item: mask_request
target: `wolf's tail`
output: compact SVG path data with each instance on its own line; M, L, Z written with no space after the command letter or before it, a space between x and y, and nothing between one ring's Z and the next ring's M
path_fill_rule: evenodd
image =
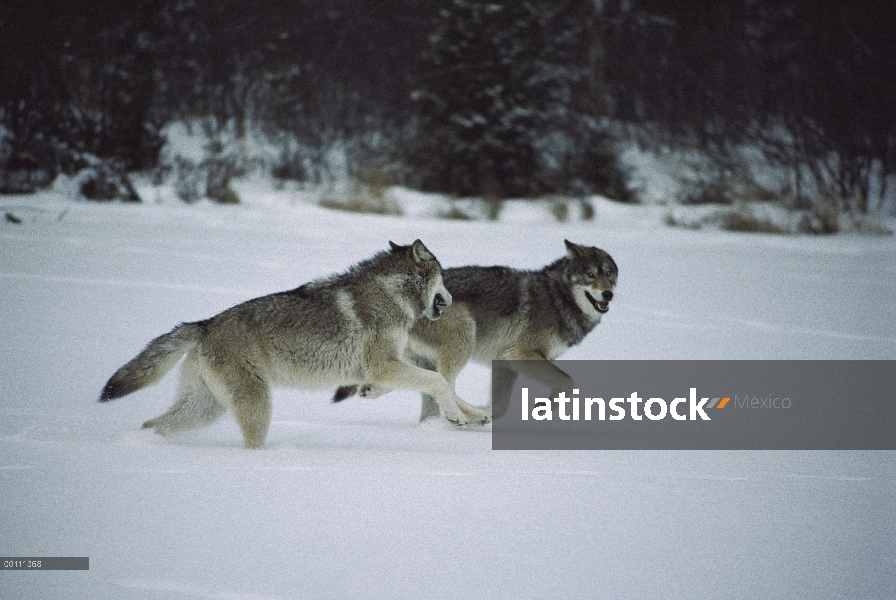
M184 355L196 346L200 338L201 328L200 322L181 324L168 333L158 337L150 342L142 352L122 367L111 377L102 390L99 401L103 402L119 398L157 382L173 368Z

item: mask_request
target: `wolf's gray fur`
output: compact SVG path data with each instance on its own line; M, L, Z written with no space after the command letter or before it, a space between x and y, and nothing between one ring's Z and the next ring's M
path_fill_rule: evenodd
M139 355L118 370L102 390L100 402L118 398L158 381L185 355L177 401L166 413L142 425L163 434L203 427L213 422L228 409L233 410L248 448L263 447L271 419L271 385L316 388L348 383L368 383L378 387L417 390L433 397L448 419L458 424L487 421L487 413L460 400L442 375L402 361L410 329L423 316L436 321L453 300L443 283L441 265L418 239L410 246L395 246L341 274L309 283L295 289L250 300L203 321L186 323L152 341Z
M489 366L492 360L526 361L517 364L530 376L550 386L553 394L572 389L572 379L550 362L571 347L581 342L608 310L618 276L618 267L608 253L597 248L581 246L565 240L566 255L540 270L526 271L503 267L487 267L473 266L443 270L444 283L453 295L454 303L439 322L419 321L411 331L406 358L418 365L439 371L453 387L460 370L471 360ZM360 385L346 385L337 389L334 400L339 401L355 393L368 397L376 397L390 390L368 383ZM504 398L512 387L516 376L505 375L493 383L493 398ZM439 405L424 393L421 420L439 414ZM500 417L506 409L506 405L492 407L494 419Z

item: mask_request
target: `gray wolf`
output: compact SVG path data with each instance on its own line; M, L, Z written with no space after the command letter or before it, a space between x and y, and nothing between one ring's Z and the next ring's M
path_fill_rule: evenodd
M411 328L423 316L435 322L453 301L444 284L440 265L419 239L409 246L395 245L341 274L308 283L292 290L249 300L208 319L180 325L150 342L139 355L118 370L101 391L100 402L119 398L158 381L186 355L181 373L177 401L167 412L142 424L162 434L200 428L215 422L228 408L233 411L248 449L263 447L270 423L272 410L271 387L280 385L307 388L323 388L350 382L419 391L431 396L450 421L460 424L486 421L487 413L460 400L442 375L401 361Z
M438 322L419 320L411 331L405 357L409 362L440 372L453 388L460 370L472 360L490 367L492 360L513 360L520 370L551 388L551 398L561 391L571 392L573 380L551 362L571 347L580 343L608 311L618 276L618 267L608 253L595 247L585 247L565 240L566 255L539 270L527 271L498 266L470 266L443 270L444 285L452 292L454 303ZM499 418L507 411L506 403L516 377L514 372L496 374L497 381L492 381L492 398L503 399L502 404L489 407L492 418ZM390 391L371 383L343 385L335 391L334 401L340 401L355 394L373 398ZM424 393L420 420L439 415L439 404Z

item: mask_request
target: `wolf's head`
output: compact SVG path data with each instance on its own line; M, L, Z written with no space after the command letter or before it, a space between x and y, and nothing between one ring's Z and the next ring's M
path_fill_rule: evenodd
M434 321L440 318L442 309L452 305L452 297L444 285L441 266L433 255L418 238L409 246L402 246L389 242L392 252L401 254L412 266L412 273L408 281L412 288L406 291L411 293L420 303L423 315Z
M572 293L579 307L596 321L609 310L609 303L613 297L613 291L617 282L618 270L617 266L608 253L595 247L581 246L564 240L567 252L563 267L565 276L571 287Z

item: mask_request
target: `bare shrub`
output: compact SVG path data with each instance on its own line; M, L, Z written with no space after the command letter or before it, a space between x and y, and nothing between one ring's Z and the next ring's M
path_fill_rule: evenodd
M559 222L566 222L569 217L569 210L568 206L565 202L561 201L557 201L552 204L551 209L551 213L555 220Z
M384 193L360 184L355 184L345 191L339 194L334 190L319 200L318 204L322 207L336 210L359 213L400 216L404 213L397 202L388 197Z

